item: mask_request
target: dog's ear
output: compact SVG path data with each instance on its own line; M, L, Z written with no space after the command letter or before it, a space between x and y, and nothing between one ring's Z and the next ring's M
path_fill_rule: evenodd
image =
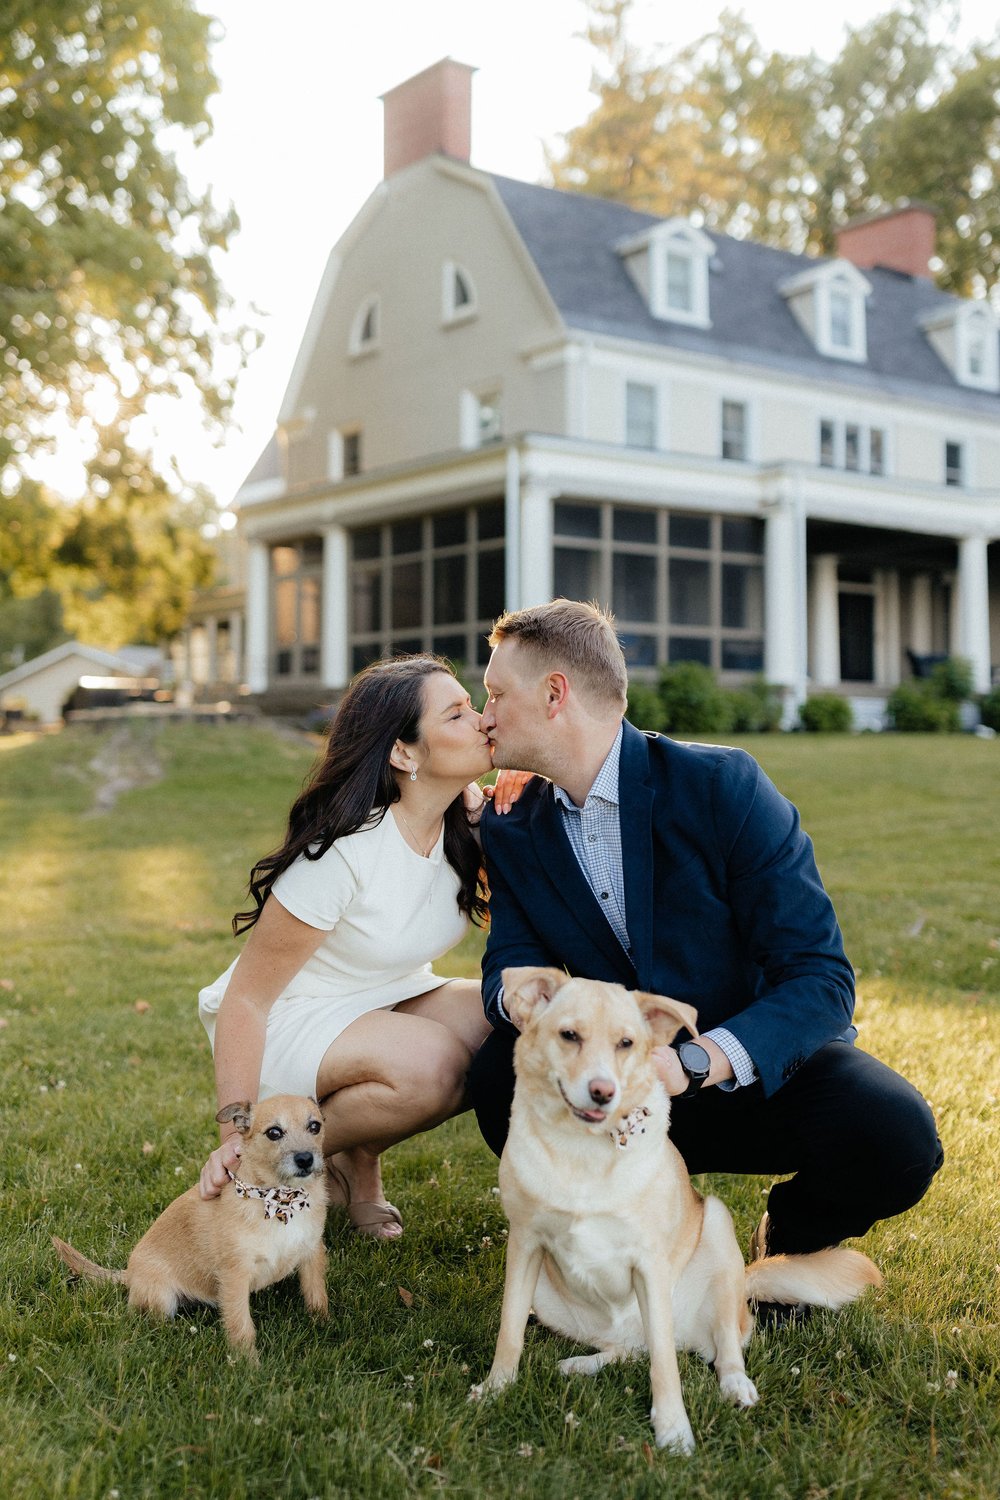
M570 977L564 972L555 968L533 967L512 967L502 970L503 994L504 1007L513 1024L522 1032L530 1022L539 1006L548 1003Z
M250 1101L241 1101L226 1105L219 1110L215 1118L218 1123L224 1123L233 1122L238 1132L242 1135L246 1135L251 1129L253 1117L253 1106Z
M683 1028L689 1031L693 1037L698 1037L696 1008L668 997L642 992L636 992L635 998L657 1045L669 1044L679 1030Z

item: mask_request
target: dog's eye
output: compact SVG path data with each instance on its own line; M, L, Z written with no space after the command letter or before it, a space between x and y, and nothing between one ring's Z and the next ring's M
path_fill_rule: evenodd
M633 1039L627 1036L621 1039L617 1045L619 1050L631 1048L633 1045Z
M576 1043L580 1041L579 1034L574 1030L566 1028L560 1031L559 1035L564 1040L571 1043Z
M316 1135L320 1133L322 1129L322 1123L312 1118L308 1123L307 1128L308 1132L314 1135Z
M285 1132L280 1126L275 1125L265 1130L265 1136L272 1141L278 1141L284 1136Z

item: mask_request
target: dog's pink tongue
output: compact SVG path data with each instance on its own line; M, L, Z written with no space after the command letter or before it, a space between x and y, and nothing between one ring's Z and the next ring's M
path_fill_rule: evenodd
M604 1110L594 1110L588 1111L582 1110L578 1111L587 1122L601 1122L606 1118Z

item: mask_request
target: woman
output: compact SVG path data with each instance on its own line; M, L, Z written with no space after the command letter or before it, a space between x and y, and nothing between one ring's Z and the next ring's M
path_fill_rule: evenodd
M398 1238L403 1221L382 1193L379 1156L389 1146L441 1122L463 1108L464 1081L472 1056L487 1034L478 981L441 979L430 964L460 941L470 919L483 922L486 910L475 825L482 811L482 793L470 783L491 769L489 742L468 696L441 659L419 656L381 662L360 673L345 695L332 726L324 758L292 807L282 848L254 865L249 887L254 906L234 917L233 930L251 933L241 954L227 972L201 993L199 1011L213 1045L219 1106L279 1092L313 1094L323 1105L327 1159L356 1229L379 1238ZM224 1125L221 1145L210 1157L201 1175L202 1196L216 1196L238 1162L237 1134Z

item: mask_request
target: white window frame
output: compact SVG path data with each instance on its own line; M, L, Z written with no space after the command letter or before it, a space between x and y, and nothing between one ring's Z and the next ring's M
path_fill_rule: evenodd
M472 276L464 266L453 260L446 260L442 267L442 322L444 326L454 326L474 319L479 312L477 290ZM456 278L461 278L468 292L470 300L464 304L455 304Z
M816 429L816 466L827 472L836 472L856 475L860 478L883 479L891 473L890 435L887 427L879 422L871 422L859 416L842 417L822 412L817 416ZM858 430L858 466L852 469L846 465L847 449L846 436L848 426ZM833 462L829 464L822 463L822 428L825 422L833 427ZM871 433L876 430L882 434L882 468L874 472L871 467Z
M381 310L381 300L378 294L371 294L361 304L352 323L349 342L349 351L352 357L358 357L375 352L381 348L382 315ZM372 313L374 313L374 333L366 337L365 328Z
M957 377L964 386L996 392L1000 389L1000 344L995 317L985 306L972 306L961 309L956 319ZM972 353L978 338L982 341L983 365L979 373L972 369Z
M752 433L753 429L751 404L745 399L732 396L720 397L719 412L719 455L726 462L752 462L753 442ZM725 410L727 406L741 407L743 412L743 455L739 458L732 458L724 452L726 434L725 419Z
M459 440L461 448L471 451L483 447L485 443L500 441L503 436L503 385L498 381L462 391L459 406ZM499 418L496 432L484 437L482 422L482 409L487 402L494 405L499 414Z
M709 237L683 219L674 219L656 228L648 235L650 313L659 320L708 329L711 325L710 313L709 270L715 247ZM691 281L691 305L687 308L672 307L668 300L668 259L673 256L683 258L689 264Z
M851 262L837 260L809 269L783 282L779 288L800 325L810 337L819 353L829 358L859 363L867 362L866 300L872 290L871 284ZM845 344L834 340L833 304L835 295L845 295L850 301L850 342ZM810 304L808 312L805 306L806 301Z
M624 382L622 400L623 444L637 451L659 451L662 447L662 422L661 415L662 401L660 389L656 381L628 378ZM650 444L637 444L630 441L628 413L629 399L629 391L634 388L650 392L652 402L653 440Z

